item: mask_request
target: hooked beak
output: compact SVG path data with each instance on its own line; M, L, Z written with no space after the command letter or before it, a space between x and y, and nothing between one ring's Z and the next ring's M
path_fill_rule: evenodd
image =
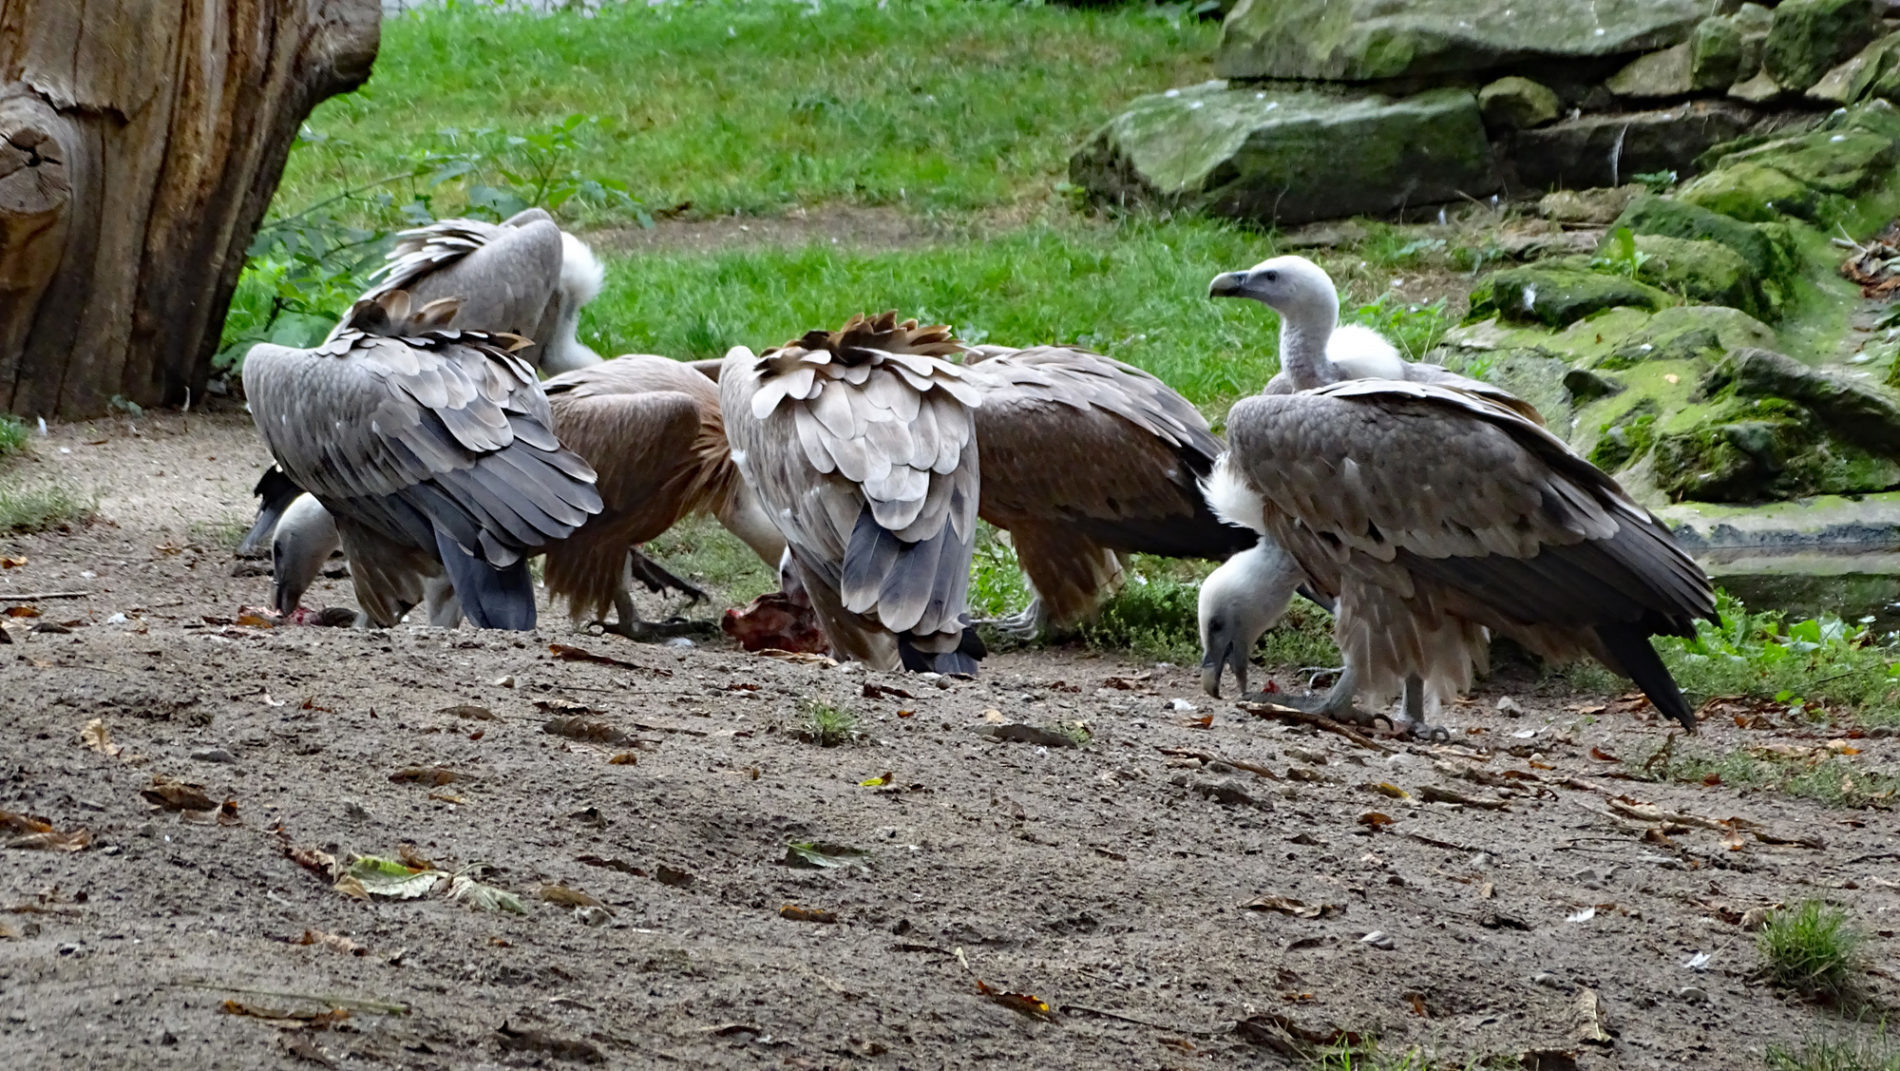
M1221 697L1221 681L1226 670L1232 668L1241 696L1247 695L1248 658L1246 651L1240 649L1224 629L1214 628L1210 632L1201 667L1201 680L1204 693L1216 698Z
M1210 283L1209 290L1209 298L1230 297L1245 297L1248 273L1244 271L1222 273L1214 277Z
M261 558L270 554L270 542L277 526L292 499L280 499L274 500L267 498L260 506L254 525L237 547L236 556L243 558Z

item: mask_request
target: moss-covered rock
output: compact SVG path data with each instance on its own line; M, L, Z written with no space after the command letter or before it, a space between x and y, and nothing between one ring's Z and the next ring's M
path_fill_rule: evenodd
M1687 95L1695 88L1692 70L1692 46L1690 41L1670 48L1640 56L1612 75L1604 83L1605 88L1618 97L1637 99L1677 97ZM1739 64L1739 32L1735 36L1736 51L1735 60ZM1730 78L1717 84L1725 86L1734 79Z
M1809 133L1775 140L1722 158L1722 169L1748 164L1766 165L1797 183L1821 192L1854 197L1889 176L1900 153L1900 145L1893 136L1862 126L1837 127L1829 125Z
M1556 93L1546 86L1522 76L1510 76L1487 84L1478 92L1478 102L1486 126L1493 130L1514 130L1535 128L1556 120L1561 111L1561 103Z
M1635 198L1611 225L1610 232L1627 227L1633 234L1719 242L1739 255L1753 274L1772 290L1794 271L1796 262L1792 249L1767 230L1684 200L1648 195Z
M1744 348L1734 351L1710 373L1702 388L1709 395L1727 391L1740 398L1793 400L1815 413L1831 432L1867 448L1900 457L1900 398L1859 381L1818 371L1787 355L1760 348Z
M1190 208L1238 218L1292 223L1362 214L1385 214L1406 206L1449 201L1493 191L1499 186L1475 96L1470 90L1441 89L1401 98L1307 88L1243 89L1212 82L1137 98L1124 113L1102 126L1070 160L1071 179L1100 201Z
M1242 0L1226 20L1216 64L1218 73L1231 78L1326 79L1360 82L1423 75L1495 70L1502 67L1633 55L1683 42L1708 12L1705 0L1604 0L1527 3L1522 0L1411 0L1397 4L1384 0Z
M1536 129L1518 132L1507 145L1510 164L1521 186L1535 189L1612 187L1638 174L1664 171L1691 172L1695 160L1707 149L1740 136L1750 129L1756 113L1723 101L1696 101L1686 106L1627 113L1591 112Z
M1730 18L1709 18L1699 24L1689 43L1689 87L1695 91L1720 90L1738 81L1749 73L1743 70L1747 50L1742 29Z
M1764 44L1763 67L1779 84L1791 90L1804 90L1816 84L1825 73L1872 42L1878 32L1872 4L1865 0L1786 0L1774 9L1773 21Z
M1563 327L1599 311L1620 306L1654 310L1668 303L1667 294L1632 278L1591 271L1582 266L1541 264L1503 270L1488 276L1471 295L1471 317L1480 318L1495 313L1508 322Z
M1694 362L1698 377L1731 350L1747 347L1769 347L1775 345L1775 333L1769 326L1741 311L1730 307L1687 305L1660 310L1641 327L1624 337L1611 351L1592 362L1592 368L1614 371L1652 362Z
M1730 306L1760 317L1767 303L1758 279L1739 255L1720 243L1649 235L1635 237L1637 261L1635 276L1639 280L1698 303Z
M1831 70L1807 91L1808 98L1818 102L1839 105L1853 104L1874 94L1876 86L1889 79L1900 66L1900 34L1892 34L1877 40L1849 59Z
M1623 409L1599 428L1597 439L1588 456L1592 464L1607 472L1615 472L1626 467L1649 451L1654 441L1655 426L1660 414L1660 407L1654 398L1644 398L1635 404Z
M1804 491L1799 482L1790 478L1789 463L1816 448L1811 422L1799 407L1786 404L1746 403L1721 407L1688 429L1659 434L1655 438L1655 481L1660 489L1674 499L1690 498L1718 502L1750 502Z
M1681 200L1743 221L1754 222L1775 221L1785 214L1805 219L1815 219L1820 206L1820 197L1816 192L1778 169L1762 163L1748 161L1725 165L1688 183L1677 193Z

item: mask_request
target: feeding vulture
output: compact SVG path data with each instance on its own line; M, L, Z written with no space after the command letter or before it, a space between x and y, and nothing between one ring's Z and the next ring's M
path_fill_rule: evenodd
M1224 559L1254 544L1256 535L1222 522L1208 507L1198 486L1223 448L1195 407L1157 378L1127 364L1086 351L1053 345L1018 349L976 345L965 358L965 380L983 394L976 412L976 435L984 462L978 515L1008 532L1036 597L1024 611L996 625L1021 636L1075 625L1092 615L1103 593L1120 585L1123 553Z
M569 535L602 506L591 467L554 438L547 399L532 368L511 350L525 341L511 335L447 329L441 325L455 312L454 301L436 302L412 313L408 292L398 290L360 301L327 341L312 350L257 344L246 357L242 378L255 423L284 475L314 496L334 519L351 567L358 603L373 623L387 627L413 606L419 578L446 574L466 614L477 627L532 629L536 608L525 557Z
M551 595L566 598L572 615L602 617L609 606L616 608L617 623L602 626L634 639L654 632L636 616L628 591L627 568L658 568L627 549L655 538L690 513L709 512L774 568L785 550L785 541L733 461L720 406L719 387L691 365L655 355L630 354L551 378L544 383L559 440L595 467L604 508L569 538L548 548L544 578ZM673 585L701 598L704 594L663 572Z
M1468 687L1473 665L1483 661L1489 630L1554 661L1590 656L1634 680L1660 711L1692 729L1695 717L1648 639L1654 635L1693 636L1695 619L1716 617L1712 585L1657 518L1632 502L1619 486L1513 404L1455 383L1341 379L1319 360L1322 341L1300 337L1316 322L1331 318L1314 300L1316 267L1298 258L1275 258L1240 276L1216 278L1213 293L1252 296L1281 310L1293 344L1284 348L1280 390L1236 402L1228 417L1229 451L1210 480L1209 497L1220 512L1273 538L1315 588L1336 598L1335 635L1356 691L1404 695L1395 727L1422 733L1427 702ZM1367 723L1375 719L1355 709L1342 681L1329 704L1333 712Z
M944 359L962 350L944 327L922 328L889 312L875 319L857 315L836 332L815 331L756 356L745 347L733 347L719 371L720 396L734 459L785 536L793 568L836 654L885 668L972 674L984 650L967 620L966 606L979 491L974 411L982 398L963 367Z
M1337 324L1338 296L1332 281L1320 267L1301 256L1284 256L1264 262L1249 271L1223 273L1210 284L1210 297L1244 297L1258 300L1279 312L1281 319L1280 370L1262 392L1275 395L1295 390L1294 382L1328 383L1361 377L1439 383L1482 394L1542 423L1535 408L1496 386L1456 374L1440 366L1403 360L1394 346L1370 327ZM1224 671L1231 668L1244 695L1249 656L1262 635L1280 620L1297 580L1297 568L1279 548L1264 545L1218 568L1203 581L1199 598L1199 622L1203 648L1202 683L1208 694L1218 696ZM1351 704L1355 680L1350 660L1330 696L1334 704Z

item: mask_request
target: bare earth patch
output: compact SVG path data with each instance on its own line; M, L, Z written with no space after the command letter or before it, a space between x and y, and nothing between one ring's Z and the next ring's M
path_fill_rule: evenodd
M721 1067L1287 1067L1285 1033L1375 1032L1388 1050L1422 1044L1448 1062L1550 1051L1520 1066L1753 1068L1766 1046L1848 1027L1757 982L1749 909L1815 897L1840 904L1874 933L1873 962L1890 966L1900 894L1900 833L1890 811L1840 811L1780 796L1619 779L1665 735L1611 697L1561 694L1509 679L1448 714L1454 744L1365 746L1207 701L1190 671L1058 650L993 657L978 681L937 681L583 635L550 614L535 634L243 626L238 607L265 601L268 578L234 575L224 531L245 514L262 451L241 414L58 427L28 461L98 488L103 521L72 533L0 538L0 593L40 614L2 619L12 644L0 648L0 809L91 836L81 851L0 850L0 1066L126 1066L548 1066L557 1061ZM335 878L352 853L430 865L415 899L353 899ZM1823 748L1817 733L1710 721L1702 746ZM862 742L824 748L797 738L809 698L857 713ZM526 914L482 910L447 895L456 873L518 897ZM1862 767L1893 769L1900 747L1886 738L1853 740ZM194 815L163 802L192 797L156 778L196 785L220 810ZM1092 733L1081 747L996 726L1073 727ZM311 600L345 603L347 581L324 581ZM1895 983L1877 972L1872 999L1891 1008ZM89 597L18 600L23 594L78 590ZM571 660L555 644L615 660ZM1493 709L1507 690L1523 714Z

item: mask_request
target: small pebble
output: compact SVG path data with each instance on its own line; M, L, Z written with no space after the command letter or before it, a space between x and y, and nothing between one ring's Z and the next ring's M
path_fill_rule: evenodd
M1675 995L1681 999L1692 1002L1706 1002L1710 999L1707 991L1698 986L1689 985L1681 987L1675 991Z
M513 675L507 675L494 680L493 685L504 688L513 688L517 685Z
M1555 975L1545 972L1538 972L1531 977L1534 984L1556 989L1564 988L1563 983Z
M584 905L574 910L573 917L582 924L591 927L603 925L612 920L612 914L604 907L596 905Z
M158 831L156 825L147 821L138 826L136 830L137 835L149 838L157 836Z
M1192 713L1198 710L1197 706L1188 700L1178 698L1171 700L1171 706L1172 710L1178 713Z
M692 648L696 646L690 638L684 637L674 637L666 640L664 645L668 647L679 648Z
M1499 712L1512 717L1521 716L1524 711L1520 704L1512 697L1506 696L1500 698L1497 702L1496 707Z
M1389 950L1395 948L1395 943L1392 937L1382 931L1375 930L1362 937L1361 942L1383 950Z
M229 764L237 761L234 755L224 748L215 747L192 752L189 757L195 761Z

